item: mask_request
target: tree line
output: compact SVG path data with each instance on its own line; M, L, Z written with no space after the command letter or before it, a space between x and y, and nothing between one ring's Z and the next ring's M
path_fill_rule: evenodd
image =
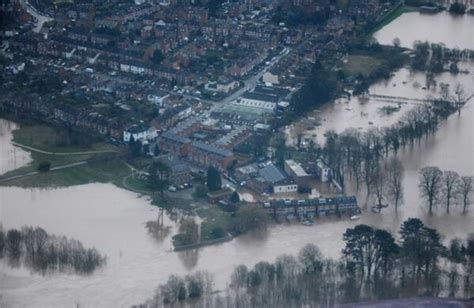
M453 73L459 73L458 63L462 60L472 58L474 55L474 51L466 49L462 50L454 48L455 49L450 49L441 44L417 41L413 44L413 56L411 66L414 70L426 71L430 73L439 73L448 70Z
M470 202L470 195L473 190L473 182L474 178L471 176L460 176L457 172L451 171L442 171L437 167L429 166L420 170L420 178L419 187L421 196L425 199L429 207L430 214L432 211L432 207L440 203L445 203L447 213L449 213L451 205L458 200L460 200L462 204L464 213L465 213Z
M95 248L84 248L81 242L74 239L68 239L67 237L48 234L46 231L38 227L25 226L20 229L3 230L0 225L0 258L5 258L10 266L18 266L23 265L37 272L44 273L48 271L68 272L72 271L79 274L88 274L105 264L106 258L99 253Z
M235 268L225 290L221 291L214 290L211 276L202 272L183 278L173 275L168 281L157 288L154 298L147 302L147 307L182 307L190 303L195 307L318 307L362 301L422 296L437 297L461 297L468 298L474 295L474 236L469 236L466 240L453 239L448 247L444 246L437 230L427 227L419 219L411 218L401 224L398 242L390 232L365 225L358 225L349 229L342 235L345 243L340 260L325 259L316 245L309 244L302 248L297 256L285 254L277 257L274 263L262 261L251 268L241 264ZM199 287L192 286L189 282L197 282ZM191 292L194 288L201 292Z
M435 133L440 123L445 120L456 111L460 112L464 102L461 96L459 100L448 91L439 98L434 98L406 112L397 124L389 127L379 128L373 128L365 132L361 132L353 128L346 130L339 134L332 131L325 132L326 141L322 149L312 149L318 155L323 157L332 169L332 176L344 188L347 177L355 181L357 192L364 183L368 195L373 194L375 189L381 189L376 185L383 185L387 182L383 176L387 169L392 172L387 178L392 180L394 185L398 186L400 178L403 174L399 167L395 168L398 163L390 168L385 161L389 154L396 156L399 150L420 141L425 136ZM400 191L392 189L393 195L400 202Z

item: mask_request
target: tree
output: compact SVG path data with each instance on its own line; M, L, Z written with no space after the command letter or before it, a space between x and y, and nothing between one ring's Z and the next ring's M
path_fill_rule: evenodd
M459 83L458 82L455 86L454 90L455 98L455 104L459 115L463 106L466 102L467 99L465 95L464 87Z
M459 181L459 176L456 172L452 171L445 171L443 174L442 184L443 186L442 190L446 203L446 211L449 212L451 200L452 200L456 192L456 189L458 185Z
M467 209L467 207L470 201L469 198L470 193L473 191L473 177L469 176L463 176L459 182L458 188L458 192L461 196L462 198L463 208L463 212L466 213Z
M154 64L159 64L164 60L164 56L162 52L158 49L156 49L153 54L152 58L150 59L152 60Z
M305 273L310 275L319 274L323 269L323 257L319 249L316 245L312 244L308 244L302 248L299 253L298 256L299 261L302 263L304 269L303 269Z
M377 166L373 174L372 175L372 182L374 187L373 194L376 200L376 205L378 208L380 213L384 201L385 185L386 181L384 172L383 171L380 166Z
M438 200L442 185L442 181L443 175L442 171L437 167L423 167L420 172L420 180L419 187L421 196L427 200L429 207L429 212L432 213L432 207Z
M22 236L21 232L15 229L12 229L7 232L6 241L6 248L7 254L10 259L17 262L21 255L21 250Z
M166 283L159 288L160 290L162 301L165 304L172 304L178 301L182 301L182 300L186 299L187 294L185 283L183 279L175 275L171 275Z
M280 166L278 167L282 167L284 166L284 162L286 157L287 149L285 141L285 139L280 137L276 140L275 159L276 165Z
M2 258L4 253L6 243L5 234L1 225L0 226L0 258Z
M387 176L387 192L390 198L395 204L395 209L397 209L399 205L403 203L403 187L404 169L402 163L396 158L394 158L389 161L388 165Z
M355 266L365 278L370 279L374 276L378 275L379 270L383 269L384 272L390 269L391 260L397 252L398 248L393 237L389 232L382 230L375 230L371 227L366 225L358 225L353 228L348 228L342 237L346 243L343 254L347 261Z
M51 167L51 163L48 161L42 161L38 166L37 170L40 172L47 172L49 171Z
M159 143L155 144L153 154L154 152L154 156L158 156L160 153L160 149L158 144Z
M449 12L453 14L458 14L460 15L465 14L466 11L466 7L463 3L459 2L455 1L457 2L452 3L449 8Z
M236 203L240 202L240 198L239 194L235 191L231 194L230 199L230 200L232 203Z
M210 166L207 171L207 186L210 192L211 191L217 191L221 189L222 185L221 175L218 169L212 166Z
M140 141L135 139L132 135L129 140L129 143L128 143L130 154L132 158L138 157L140 154L142 149L142 145Z
M291 101L291 105L294 111L300 114L318 107L324 103L330 101L334 96L337 87L337 83L332 72L326 69L321 62L317 61L313 66L309 77L301 89L296 92Z
M160 161L155 161L150 168L149 173L147 177L147 184L150 190L154 191L159 191L162 198L164 198L164 190L168 187L169 183L168 177L169 179L170 167Z
M197 243L199 240L199 227L197 223L192 219L182 219L180 223L179 229L179 233L173 237L173 243L175 246L179 246L190 245Z
M261 229L266 229L268 220L267 214L263 210L263 209L258 206L254 205L246 205L241 208L237 213L233 228L234 231L239 234L252 230Z
M437 266L439 258L445 253L446 249L442 244L440 235L436 230L426 227L418 218L410 218L402 223L400 232L401 238L401 249L404 263L409 269L411 273L412 283L413 287L418 288L420 280L422 276L425 278L425 285L427 286L435 284L438 277L436 276L439 272Z
M208 189L205 185L197 185L193 194L194 197L197 198L204 198L206 197L209 190Z
M393 46L397 48L399 48L401 46L401 42L399 38L397 37L395 37L392 42Z

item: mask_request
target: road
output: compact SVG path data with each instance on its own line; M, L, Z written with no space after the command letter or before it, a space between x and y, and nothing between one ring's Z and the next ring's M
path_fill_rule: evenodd
M20 4L24 10L25 10L37 20L36 26L33 31L37 33L39 33L40 32L42 28L44 23L53 20L53 19L45 15L43 15L30 5L27 0L19 0Z

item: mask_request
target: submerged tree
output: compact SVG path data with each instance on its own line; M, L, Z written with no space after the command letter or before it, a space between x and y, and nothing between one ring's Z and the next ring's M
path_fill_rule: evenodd
M459 176L456 172L452 171L445 171L443 174L442 184L443 186L442 190L443 192L444 198L446 202L446 211L449 213L451 201L454 198L459 181Z
M471 176L463 176L459 182L458 189L458 191L462 199L463 209L464 214L467 210L467 206L468 206L470 201L469 198L470 193L473 191L473 182L474 178Z
M387 192L389 197L394 203L396 209L398 209L398 206L403 203L403 189L404 169L401 161L396 158L394 158L389 161L387 171Z
M443 174L441 170L437 167L423 167L420 172L420 180L419 187L421 196L427 200L429 207L429 212L432 213L432 208L436 203L438 201L440 192L442 187L442 182Z

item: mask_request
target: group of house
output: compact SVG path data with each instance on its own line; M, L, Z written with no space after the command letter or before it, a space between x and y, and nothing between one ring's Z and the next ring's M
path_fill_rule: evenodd
M352 215L357 214L361 211L358 206L356 196L334 196L336 197L322 198L324 197L307 199L274 199L259 203L267 213L274 216L287 217L320 217L337 214L342 215Z
M259 163L254 163L237 168L235 174L236 180L259 194L279 194L292 193L304 190L311 190L312 182L317 181L326 183L331 181L331 170L319 159L316 165L317 167L309 173L304 169L302 165L292 160L285 160L283 169L270 161Z

